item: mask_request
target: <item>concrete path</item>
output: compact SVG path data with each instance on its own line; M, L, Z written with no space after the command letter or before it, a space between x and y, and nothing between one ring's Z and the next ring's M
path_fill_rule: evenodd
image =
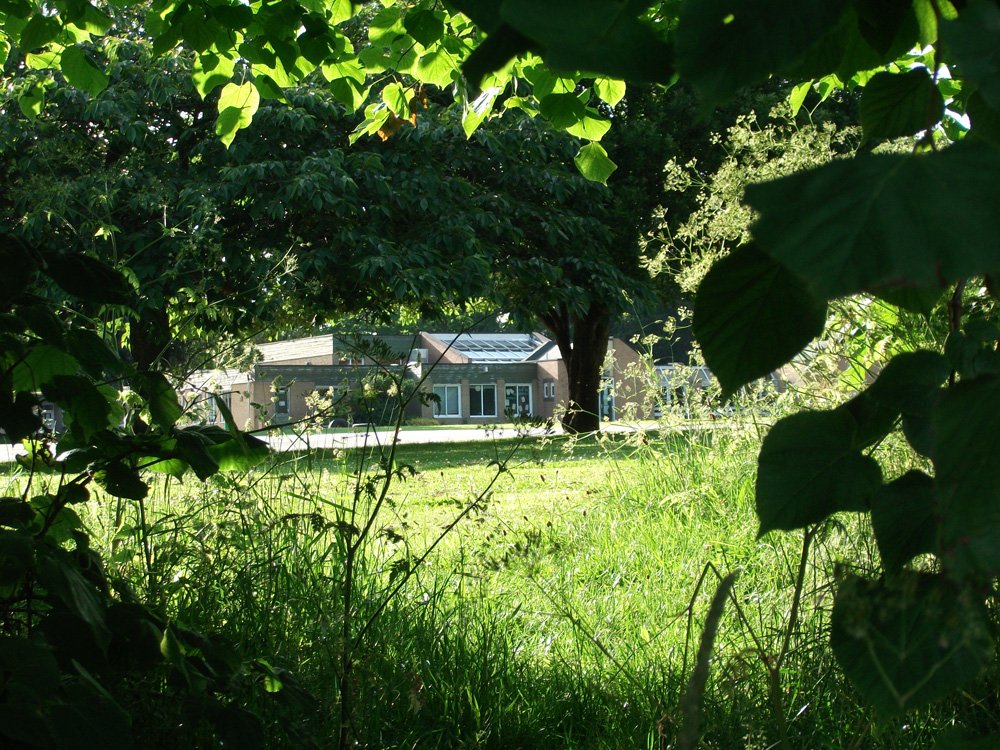
M389 444L392 439L392 430L380 429L360 430L351 432L307 434L301 436L283 435L265 438L275 452L300 451L315 449L345 449ZM420 444L485 441L518 437L522 432L508 426L503 428L402 430L399 434L399 444ZM653 427L640 424L615 423L603 425L602 431L618 433L641 432ZM16 453L25 452L20 445L0 444L0 462L12 462ZM713 429L723 426L722 421L705 424L686 424L673 427L677 431L696 429ZM540 437L547 433L541 427L527 430L529 436ZM547 434L554 435L563 435L562 429L557 425Z

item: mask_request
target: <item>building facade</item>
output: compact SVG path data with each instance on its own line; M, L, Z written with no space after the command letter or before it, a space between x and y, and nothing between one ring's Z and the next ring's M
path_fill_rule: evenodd
M567 404L568 372L555 343L541 333L421 333L410 336L378 336L350 339L333 334L257 345L262 358L247 372L220 370L197 373L182 390L203 422L222 422L216 397L230 410L237 425L249 429L298 422L320 412L329 425L361 421L388 423L395 417L393 395L379 396L394 375L404 375L406 386L420 393L408 402L404 419L434 420L441 424L487 424L527 418L556 419ZM654 405L642 378L641 356L624 341L610 337L601 400L601 417L605 419L653 417Z

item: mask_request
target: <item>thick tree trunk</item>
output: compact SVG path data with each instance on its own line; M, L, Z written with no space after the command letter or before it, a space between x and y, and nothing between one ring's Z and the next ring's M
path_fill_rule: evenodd
M606 357L610 318L607 308L602 305L592 305L582 316L570 316L563 309L545 317L545 321L557 343L568 373L569 389L566 412L562 420L563 429L570 434L598 431L601 423L600 404L600 388L603 365Z

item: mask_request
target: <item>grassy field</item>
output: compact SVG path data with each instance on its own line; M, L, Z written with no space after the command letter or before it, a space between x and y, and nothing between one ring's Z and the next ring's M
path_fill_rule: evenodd
M161 477L143 505L104 498L90 504L85 519L115 575L126 580L139 597L183 625L228 636L247 654L289 671L310 697L293 711L258 703L252 708L270 718L271 746L336 747L341 719L340 691L349 692L348 722L355 748L672 748L681 722L681 707L708 604L722 574L738 574L716 641L704 703L702 748L925 747L936 729L957 717L987 724L996 720L981 697L895 722L883 722L861 710L832 663L825 636L835 565L868 571L878 555L871 546L851 547L843 528L860 521L845 517L819 531L804 551L802 534L772 534L758 541L752 500L757 434L737 430L643 438L555 439L399 447L392 459L393 482L383 482L388 457L349 452L286 456L247 476L216 476L205 483ZM147 747L177 747L180 736L152 711ZM801 592L800 614L792 615L795 588Z

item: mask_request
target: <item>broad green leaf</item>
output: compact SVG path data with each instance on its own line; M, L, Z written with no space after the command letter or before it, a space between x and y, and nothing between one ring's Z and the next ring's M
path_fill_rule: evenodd
M432 52L422 55L412 70L412 74L421 82L444 88L450 85L459 70L458 65L453 56L446 50L441 48Z
M44 91L40 88L32 88L29 92L23 95L18 98L18 104L21 111L29 120L33 120L41 114L44 104Z
M891 139L911 135L935 126L944 115L944 99L932 80L927 68L920 67L901 74L880 73L871 78L865 87L860 106L861 121L865 138L872 140Z
M62 30L62 25L59 18L39 13L30 20L21 32L19 43L22 52L28 53L38 48L43 47L56 38Z
M267 443L250 435L242 434L238 436L230 435L225 439L209 447L209 452L218 463L220 471L245 471L257 465L268 458L270 454L270 449Z
M594 91L599 98L610 106L614 106L620 102L624 97L626 92L626 85L623 81L607 78L599 78L594 81Z
M953 56L959 65L963 79L978 86L978 91L989 105L995 109L1000 109L1000 9L995 4L978 0L972 0L958 18L942 24L941 36L948 49L949 56Z
M537 45L518 31L507 25L503 24L478 45L462 63L461 69L472 90L478 92L485 84L491 74L502 69L510 63L512 59L528 51L537 49Z
M233 75L235 68L235 61L225 56L216 54L203 54L196 57L192 72L192 79L199 94L204 98L214 89L229 82Z
M702 282L696 296L693 329L705 355L707 365L718 378L726 395L730 394L743 385L764 376L787 362L814 338L822 333L826 320L826 305L812 296L800 280L751 244L737 250L714 266Z
M796 116L804 103L808 94L812 89L813 81L805 81L793 87L789 97L789 103L792 110L793 117Z
M973 136L981 139L995 148L1000 148L1000 109L989 106L978 92L973 92L966 103L966 112L970 119L972 127L970 131Z
M112 637L107 627L104 600L94 583L83 576L70 554L61 549L46 549L44 554L39 554L37 563L38 579L52 597L60 602L67 611L87 626L95 642L102 650L106 648Z
M586 115L586 107L579 97L572 93L562 93L560 94L551 94L541 99L539 103L539 108L542 115L551 122L556 129L565 129L582 121Z
M607 133L611 127L611 121L599 116L596 110L587 108L583 119L574 124L567 127L566 131L570 134L582 139L593 141L600 141Z
M354 57L337 62L322 66L322 73L327 80L332 82L338 79L345 78L350 79L363 86L366 79L365 69Z
M677 37L677 66L682 76L693 83L710 106L728 100L741 87L764 80L768 75L788 70L800 62L809 48L830 28L836 24L850 3L846 0L721 0L686 0L681 11Z
M64 48L56 43L51 43L47 51L36 54L27 54L25 57L25 63L29 69L38 70L55 69L61 67L61 61Z
M13 368L12 377L13 391L34 392L39 391L56 377L74 375L78 374L81 369L80 363L68 353L47 344L40 344L32 347L24 358Z
M539 45L546 63L559 70L568 71L584 70L603 74L610 77L639 82L669 83L674 79L673 48L638 18L647 9L645 2L608 2L604 0L551 0L541 3L530 0L505 0L499 9L503 20L511 27Z
M773 426L764 441L759 455L756 488L756 501L761 535L773 530L794 530L822 521L838 511L866 511L870 499L881 485L881 471L876 461L856 450L857 429L854 419L845 411L836 410L825 412L801 412L782 419Z
M259 106L260 100L260 94L252 83L247 82L242 84L228 83L223 87L218 104L219 117L216 123L215 132L227 148L231 145L238 131L249 126Z
M73 327L68 329L65 333L64 341L66 350L77 359L92 376L102 379L109 374L114 375L121 375L127 368L121 357L111 349L106 341L91 330Z
M83 300L91 302L124 305L129 305L136 301L135 293L131 285L123 274L106 263L91 256L80 253L68 253L48 255L46 273L61 287L67 292Z
M936 547L937 537L936 504L933 478L917 470L911 470L901 477L882 487L872 499L871 520L883 565L886 570L896 572L918 555L933 552Z
M399 117L407 118L410 114L409 103L413 96L412 90L397 83L391 83L383 88L381 96L382 100L391 112L395 113Z
M444 33L445 28L444 21L444 13L440 11L434 11L427 9L419 9L407 13L403 19L403 25L407 33L426 48L438 41Z
M582 147L574 158L574 162L581 174L589 180L606 185L608 179L617 168L616 164L609 158L604 148L597 143L589 143Z
M865 2L856 2L853 7L858 15L858 25L861 35L876 52L883 55L890 54L894 49L898 38L904 29L911 34L907 48L912 48L912 43L916 41L916 33L917 29L912 0L869 0Z
M219 471L219 465L209 452L207 442L197 431L181 430L176 433L176 447L177 453L192 469L200 480L205 480Z
M135 388L147 403L153 423L163 430L169 430L180 418L183 412L174 389L163 374L158 372L138 373L134 379Z
M110 421L113 411L108 395L103 392L88 378L77 375L56 375L43 388L43 392L48 400L62 407L69 427L81 442L88 442L96 433L106 429L111 425Z
M330 90L334 97L352 111L356 111L363 106L368 96L369 89L364 87L352 78L341 78L330 81Z
M940 388L948 378L950 371L948 360L940 353L926 350L901 353L894 357L884 368L872 386L868 389L867 394L884 406L904 415L928 415L939 397Z
M832 619L831 646L839 664L863 700L886 716L924 705L976 680L993 659L989 620L981 597L959 589L942 577L927 574L907 573L891 584L849 576L841 583L836 595Z
M1000 571L1000 546L996 543L1000 530L1000 442L997 438L996 418L1000 411L1000 378L993 376L962 381L943 396L934 411L932 423L939 510L942 520L942 556L947 570L958 579L972 574L995 575Z
M0 427L6 438L13 442L17 442L30 436L42 429L43 423L37 411L41 401L29 391L19 391L13 397L0 391Z
M993 176L1000 173L1000 153L983 143L973 144L967 140L943 150L919 155L872 155L836 161L824 166L746 188L746 199L760 215L752 230L762 249L806 281L818 298L829 299L866 290L911 286L939 288L952 281L987 272L996 265L996 239L1000 234L1000 183Z
M63 49L61 57L61 69L67 80L72 86L88 92L94 97L107 87L109 80L106 74L98 68L87 56L83 49L78 46L73 46Z
M917 313L926 317L930 316L942 296L943 290L939 288L909 286L911 287L886 288L880 289L877 294L879 298L902 309Z
M140 477L135 469L119 461L115 461L107 465L105 469L98 471L95 475L97 482L111 495L128 499L139 500L145 498L148 493L148 486Z

